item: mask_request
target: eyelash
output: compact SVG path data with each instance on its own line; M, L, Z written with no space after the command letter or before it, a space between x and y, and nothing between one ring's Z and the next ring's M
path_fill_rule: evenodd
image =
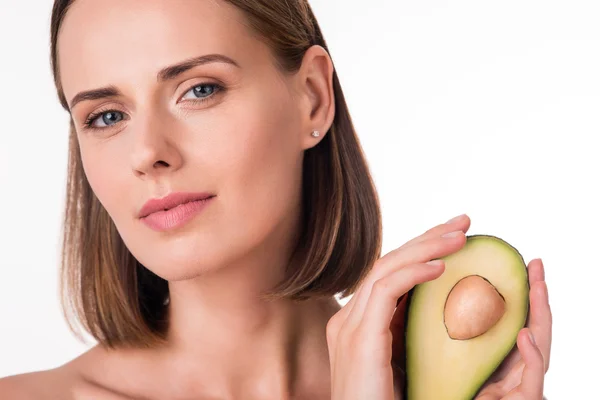
M84 129L89 130L101 130L108 129L114 125L106 127L94 127L93 124L96 119L104 114L112 112L122 113L121 111L114 109L107 109L103 110L101 109L89 115L84 123ZM225 89L222 85L215 83L200 83L189 88L184 94L185 95L190 91L198 87L203 86L210 86L214 89L212 93L208 96L204 98L199 98L191 100L185 100L194 103L203 103L210 100L214 98L215 95Z

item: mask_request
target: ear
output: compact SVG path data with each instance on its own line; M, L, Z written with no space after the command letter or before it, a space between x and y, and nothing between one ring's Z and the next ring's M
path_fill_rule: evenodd
M303 60L302 65L297 76L299 80L297 89L300 97L300 105L302 133L301 142L304 149L313 147L320 142L332 125L335 113L335 100L333 86L333 73L334 69L332 61L328 53L322 46L314 45L306 51ZM320 137L314 137L310 134L315 130L319 131Z

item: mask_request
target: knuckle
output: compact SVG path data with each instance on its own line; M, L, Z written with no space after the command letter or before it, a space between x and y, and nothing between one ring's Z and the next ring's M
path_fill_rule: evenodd
M444 231L446 225L442 224L439 224L427 230L422 236L432 236L440 234Z
M379 279L378 279L373 283L372 287L371 294L379 297L384 296L390 292L391 290L389 279L383 278Z
M412 244L433 237L443 234L447 229L447 225L443 224L438 224L425 230L422 234L410 240L407 244Z
M404 283L406 286L411 288L418 284L422 279L421 280L423 269L421 268L421 264L413 264L409 266L408 265L407 271L410 271L409 272L404 280Z
M442 223L432 227L425 231L426 232L419 237L422 238L435 238L440 236L446 233L456 229L457 228L452 226L446 223Z
M341 323L341 318L339 313L334 314L331 318L330 318L326 325L326 334L333 337L336 336L340 329Z
M327 324L328 328L330 326L332 327L338 325L341 318L341 310L338 310L334 315L330 317Z
M424 251L428 254L438 254L446 249L449 243L450 243L440 236L439 237L435 237L427 240L422 243Z
M372 279L372 277L378 274L386 268L385 265L391 264L396 257L400 249L394 249L376 261L370 271L365 280L365 285L368 281L368 279Z
M376 262L374 264L369 273L365 279L363 284L365 285L368 284L369 280L381 273L385 268L384 266L387 261L392 257L391 253L389 253L383 257Z
M333 321L329 321L326 326L326 336L328 340L334 340L337 334L337 330L334 323L331 322Z

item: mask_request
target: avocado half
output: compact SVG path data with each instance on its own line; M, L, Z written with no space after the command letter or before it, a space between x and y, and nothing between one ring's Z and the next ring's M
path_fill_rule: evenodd
M481 387L506 357L516 343L518 333L525 325L529 309L529 292L528 273L523 257L516 249L500 238L488 235L470 235L462 250L443 258L446 266L444 273L434 280L415 286L409 294L406 315L406 392L408 400L471 400Z

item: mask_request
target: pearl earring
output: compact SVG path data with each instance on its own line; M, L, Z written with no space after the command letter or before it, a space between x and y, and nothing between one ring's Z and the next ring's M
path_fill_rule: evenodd
M319 137L320 135L319 131L318 130L314 130L312 133L312 136L315 137Z

